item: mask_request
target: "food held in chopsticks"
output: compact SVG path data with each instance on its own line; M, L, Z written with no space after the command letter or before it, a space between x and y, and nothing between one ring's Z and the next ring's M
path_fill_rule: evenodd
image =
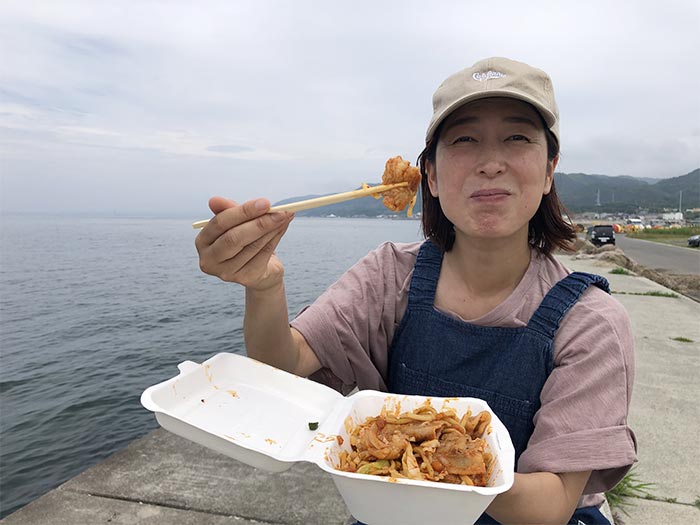
M383 193L383 204L389 209L393 211L400 211L409 206L407 213L408 217L412 216L412 211L415 204L418 188L420 184L421 178L420 170L416 167L412 167L409 161L404 160L400 155L389 159L386 164L384 173L382 179L382 184L387 185L394 184L400 182L407 182L409 186L393 189Z
M430 405L423 405L411 412L406 412L397 416L383 409L379 416L367 418L365 422L347 430L350 435L351 452L341 451L338 469L343 471L429 481L434 481L486 487L495 463L495 457L486 450L486 440L482 437L488 429L491 419L490 413L483 411L473 417L469 410L460 420L453 409L447 408L440 412Z
M269 212L296 212L328 205L373 195L377 198L384 197L384 205L392 211L400 211L410 204L407 214L411 216L421 178L418 168L410 166L410 162L403 160L401 155L388 160L385 167L381 185L371 187L363 183L362 189L315 198L271 207ZM192 223L192 227L196 229L204 227L210 220L203 220Z
M408 206L407 215L411 217L421 179L420 170L416 167L412 167L409 161L404 160L401 156L396 156L387 161L382 179L382 184L387 186L405 183L401 186L373 196L377 199L383 197L383 204L389 209L393 211L400 211L404 209ZM363 188L371 188L367 184L363 183Z

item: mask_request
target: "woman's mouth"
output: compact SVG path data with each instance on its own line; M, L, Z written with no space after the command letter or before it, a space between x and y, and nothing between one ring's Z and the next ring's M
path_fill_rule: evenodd
M489 202L501 200L506 198L512 194L509 191L502 188L486 188L488 189L483 189L473 192L470 196L473 200L484 202Z

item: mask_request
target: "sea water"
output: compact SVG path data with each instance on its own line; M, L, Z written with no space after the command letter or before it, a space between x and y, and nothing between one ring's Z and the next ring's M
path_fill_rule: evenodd
M139 398L144 388L178 374L177 364L188 359L199 363L219 352L244 353L242 330L245 294L241 287L201 273L193 240L197 233L187 220L132 218L78 218L72 217L2 216L0 226L0 519L158 426L153 416L140 405ZM421 239L418 220L321 218L295 218L276 252L284 264L290 315L314 299L356 261L384 241L409 242Z

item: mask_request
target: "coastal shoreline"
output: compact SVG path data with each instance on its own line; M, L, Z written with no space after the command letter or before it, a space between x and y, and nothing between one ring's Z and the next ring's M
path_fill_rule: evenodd
M205 522L215 524L274 523L347 523L349 515L330 478L311 464L298 464L282 475L262 472L184 440L158 428L124 449L5 518L1 523L11 525L85 525L102 521L129 524L147 521L155 525L174 523L192 524ZM681 523L697 521L698 509L694 507L694 487L700 486L700 473L686 466L694 460L693 441L686 438L700 433L700 422L686 417L694 410L699 391L696 380L700 370L700 356L698 352L700 304L683 296L669 298L669 289L641 275L610 273L618 264L596 257L556 255L572 270L599 273L609 280L615 296L627 310L632 321L637 351L637 379L631 405L630 422L640 444L637 473L643 481L655 484L652 499L633 498L627 512L617 517L618 521L643 525L665 522ZM669 412L679 417L666 418L662 429L656 422ZM693 342L682 342L678 336L683 336Z

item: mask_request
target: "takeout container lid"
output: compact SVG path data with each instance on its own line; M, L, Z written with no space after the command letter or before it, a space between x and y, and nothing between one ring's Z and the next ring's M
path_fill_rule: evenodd
M201 364L188 361L179 364L179 375L146 389L141 396L143 406L154 413L159 424L171 432L252 466L273 472L283 472L299 461L312 462L330 474L350 511L355 518L369 525L401 523L408 525L430 522L464 525L475 522L495 496L510 489L514 478L514 449L507 430L485 401L473 398L445 398L399 395L367 390L344 397L333 389L236 354L220 353ZM460 416L469 408L475 414L482 410L490 411L492 417L491 431L484 437L497 462L488 487L477 487L366 475L336 470L339 451L351 449L344 421L349 417L356 424L379 414L383 407L400 412L409 411L429 401L438 410L453 407ZM310 430L310 424L318 423L316 430Z

